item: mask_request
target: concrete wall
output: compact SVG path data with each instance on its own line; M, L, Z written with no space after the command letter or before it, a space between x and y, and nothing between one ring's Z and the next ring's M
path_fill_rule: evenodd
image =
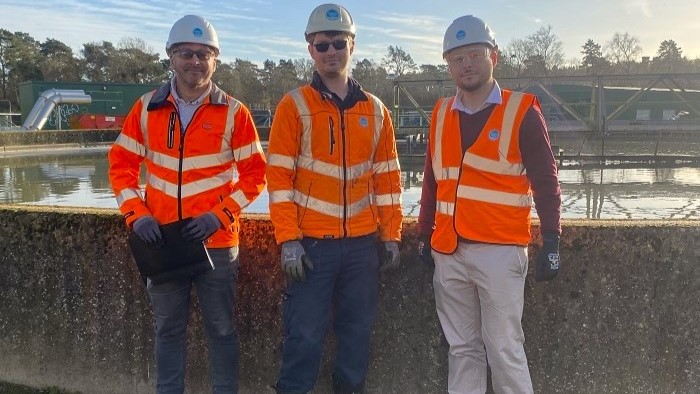
M656 222L618 222L566 222L562 240L562 273L553 283L537 284L527 277L524 320L526 345L536 393L695 393L700 385L700 255L697 247L700 236L699 221ZM116 211L79 211L1 206L0 212L0 380L40 386L57 386L86 393L154 393L154 364L152 346L152 317L149 302L125 242L126 231ZM431 284L432 271L415 260L415 223L406 223L400 270L382 278L379 316L374 331L367 393L444 393L446 389L446 344L438 327ZM282 332L280 324L280 292L284 286L270 224L264 217L247 217L242 224L243 239L237 309L242 350L241 393L262 393L275 379L279 361ZM188 392L205 392L208 388L206 344L199 313L193 312L189 339ZM331 366L327 355L315 393L328 393ZM539 243L537 227L532 240Z
M34 131L9 131L0 133L0 151L4 148L10 147L30 145L45 145L75 143L85 145L110 142L115 141L121 130L119 129L107 129L103 130L56 130Z

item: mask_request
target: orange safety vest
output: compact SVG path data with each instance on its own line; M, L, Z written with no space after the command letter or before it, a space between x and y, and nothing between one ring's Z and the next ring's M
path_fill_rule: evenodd
M305 237L329 239L360 236L378 232L382 241L399 240L402 220L400 171L392 123L388 111L378 98L363 91L368 100L358 100L354 106L341 111L331 100L322 97L320 93L309 84L285 94L276 109L269 140L267 173L271 220L275 228L275 235L278 243Z
M214 85L211 92L196 111L185 132L181 133L180 122L175 102L168 83L157 90L143 95L135 104L126 119L122 131L109 152L109 176L119 207L129 226L137 219L146 215L152 215L162 225L211 211L224 225L206 241L206 246L212 248L238 246L238 218L241 210L252 202L265 188L265 161L257 132L251 116L247 108ZM146 194L143 198L139 184L139 173L142 160L146 168ZM238 173L238 179L234 181L234 167Z
M520 126L528 109L538 105L534 95L502 90L503 103L496 106L473 145L463 155L458 110L450 110L455 97L439 100L434 109L430 132L430 146L432 157L432 166L437 184L435 226L431 241L432 248L441 253L450 254L457 249L458 237L483 243L526 245L530 242L530 213L532 202L530 183L525 174L519 147L519 134Z

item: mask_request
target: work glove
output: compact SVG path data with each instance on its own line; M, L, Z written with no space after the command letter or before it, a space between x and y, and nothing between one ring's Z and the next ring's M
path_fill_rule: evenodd
M556 277L559 271L559 235L554 232L545 232L543 235L543 245L537 257L535 272L535 280L536 282L553 280Z
M162 237L160 229L158 224L154 217L149 215L138 218L135 222L134 221L132 228L134 232L146 243L150 245L156 244L162 242Z
M201 242L207 239L219 229L222 224L216 215L210 212L207 212L196 217L187 224L182 230L182 235L185 240L196 242Z
M392 270L396 268L400 265L400 257L399 246L397 241L387 241L379 246L380 250L380 272L384 272L388 270Z
M418 243L418 254L421 260L426 266L430 267L434 267L434 261L431 252L431 248L430 237L426 236L422 236Z
M297 240L283 242L281 249L281 266L282 270L290 280L303 281L306 277L304 265L309 270L313 269L313 264L310 259L306 254L302 244Z

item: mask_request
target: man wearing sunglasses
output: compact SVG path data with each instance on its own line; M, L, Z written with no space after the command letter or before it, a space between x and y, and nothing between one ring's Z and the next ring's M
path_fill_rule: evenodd
M443 55L457 90L456 96L440 99L433 110L424 174L419 223L422 240L418 248L422 259L435 267L433 282L438 316L449 347L448 393L485 393L487 386L487 361L490 368L495 393L532 393L533 389L523 345L524 337L521 322L524 304L524 287L528 266L527 247L531 240L530 213L533 200L540 220L544 242L536 261L535 278L537 282L551 280L558 274L561 193L558 182L557 169L539 103L534 95L502 89L493 77L493 70L498 61L498 48L492 31L483 20L470 15L456 19L446 30L443 43Z
M120 210L130 228L147 244L162 245L164 232L160 225L182 225L181 238L175 233L176 242L205 246L214 269L205 272L187 273L161 283L148 278L147 287L155 317L155 341L157 393L180 393L184 391L186 335L192 285L196 288L208 339L212 390L218 393L236 393L238 389L239 345L234 319L234 294L238 268L239 215L265 188L265 162L258 135L249 110L238 101L216 86L211 80L220 50L218 37L212 25L203 17L187 14L172 26L166 45L173 77L168 83L140 98L129 113L121 133L109 153L109 176ZM142 161L146 170L146 191L144 199L139 186L139 173ZM234 165L239 178L234 181Z
M277 241L281 246L281 267L288 279L283 301L284 338L281 367L275 387L278 393L308 393L313 389L318 375L325 336L332 314L336 348L332 384L334 393L363 393L368 364L371 326L376 314L380 270L398 267L402 214L400 203L401 187L394 132L388 110L376 97L364 91L349 75L350 58L354 49L355 26L347 9L335 4L323 4L311 12L305 32L308 50L316 68L311 83L286 94L277 107L270 133L267 174L271 216Z

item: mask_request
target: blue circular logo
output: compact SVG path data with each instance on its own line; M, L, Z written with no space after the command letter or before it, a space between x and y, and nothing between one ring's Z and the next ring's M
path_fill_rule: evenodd
M462 40L466 38L466 32L463 30L459 30L456 34L456 39L458 40Z
M363 127L367 127L368 125L368 119L363 117L361 118L360 119L360 125Z
M339 20L340 19L340 15L338 11L334 9L331 9L326 12L326 19L333 21Z
M192 32L193 36L198 37L202 37L203 33L203 31L202 29L197 27L198 28L194 28Z
M489 140L494 141L496 141L499 137L499 131L494 129L495 130L491 130L488 135Z

